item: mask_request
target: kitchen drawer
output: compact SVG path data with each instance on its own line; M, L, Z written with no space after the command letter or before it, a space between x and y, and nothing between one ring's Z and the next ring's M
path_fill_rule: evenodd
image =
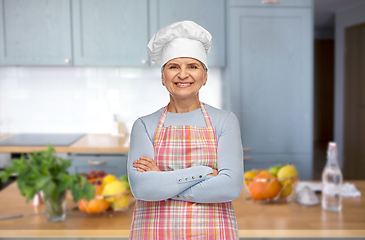
M312 5L312 0L230 0L229 2L229 6L250 7L311 7Z
M127 175L127 154L68 154L68 159L72 159L72 164L68 171L71 173L80 173L84 172L88 173L92 170L98 171L99 170L103 170L107 173L113 174L118 177L122 175Z

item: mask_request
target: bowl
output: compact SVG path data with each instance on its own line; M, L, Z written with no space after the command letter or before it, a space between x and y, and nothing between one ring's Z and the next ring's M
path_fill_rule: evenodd
M269 176L267 177L263 176L259 178L253 177L255 178L249 178L245 177L244 180L245 180L243 189L244 195L245 200L251 200L257 202L267 203L272 202L290 202L294 200L296 196L296 190L298 182L298 176L285 178L277 178Z
M116 194L107 196L97 195L92 199L89 201L84 200L86 199L82 199L78 201L78 206L80 210L86 213L94 214L101 213L105 212L111 209L114 211L125 211L133 204L134 204L136 200L132 194L130 190L127 191L119 194Z

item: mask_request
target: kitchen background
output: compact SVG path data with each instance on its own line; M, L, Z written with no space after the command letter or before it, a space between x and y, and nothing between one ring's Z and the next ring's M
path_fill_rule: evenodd
M83 67L27 66L10 66L0 66L0 134L11 133L111 133L114 114L124 123L125 129L129 132L136 118L150 113L165 105L169 100L167 91L161 84L159 68L152 65L148 67L107 67L93 66ZM313 149L308 152L313 155L313 166L308 163L313 169L313 178L318 180L325 161L325 149L328 141L335 140L339 145L339 149L341 154L343 143L343 118L344 58L343 54L344 46L344 28L365 22L365 3L361 0L313 0L313 56L314 74L313 89L307 94L313 101L313 110L306 116L313 117L313 136L310 137L313 142ZM230 110L235 108L232 98L238 96L234 92L235 82L227 79L235 75L231 73L231 58L227 55L227 65L219 63L209 69L208 83L200 92L201 100L215 107ZM0 168L10 160L10 153L0 153ZM222 7L228 8L225 1L212 1L212 7L218 2L216 9ZM229 37L223 48L229 51L231 41ZM231 24L233 17L227 16L226 24ZM230 26L222 34L231 34ZM213 34L218 40L222 38L219 34ZM4 7L5 0L1 1ZM153 0L149 6L153 6ZM146 46L146 41L142 47Z

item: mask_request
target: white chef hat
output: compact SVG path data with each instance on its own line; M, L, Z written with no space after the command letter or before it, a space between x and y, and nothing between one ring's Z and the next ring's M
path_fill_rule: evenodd
M199 60L207 67L207 61L206 56L209 52L211 48L212 38L211 34L204 28L192 21L183 21L174 23L161 29L156 32L148 44L147 47L151 60L162 66L170 60L179 57L190 57Z

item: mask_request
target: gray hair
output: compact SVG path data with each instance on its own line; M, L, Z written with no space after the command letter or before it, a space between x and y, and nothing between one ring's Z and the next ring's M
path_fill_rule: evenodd
M198 60L201 64L205 72L209 71L208 70L208 69L205 64ZM161 68L161 73L163 73L163 71L167 63L165 63Z

